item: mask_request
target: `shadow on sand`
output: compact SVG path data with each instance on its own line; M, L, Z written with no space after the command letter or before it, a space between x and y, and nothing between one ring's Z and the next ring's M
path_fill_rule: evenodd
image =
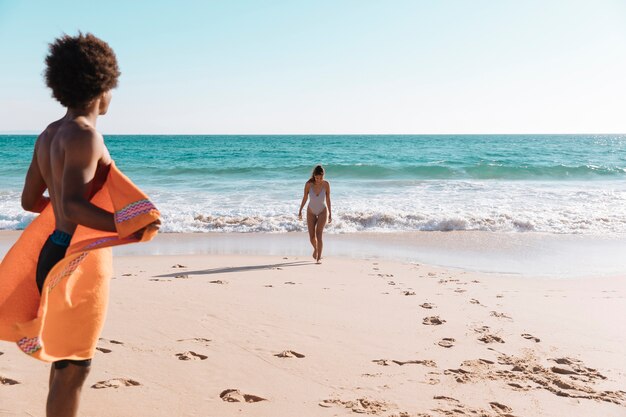
M183 273L190 275L208 275L225 273L240 272L259 270L263 270L276 269L286 267L293 267L311 265L315 265L315 261L300 261L296 262L288 262L271 264L242 266L236 267L229 267L190 271L178 271L174 273L158 275L154 276L160 278L171 277L175 277Z

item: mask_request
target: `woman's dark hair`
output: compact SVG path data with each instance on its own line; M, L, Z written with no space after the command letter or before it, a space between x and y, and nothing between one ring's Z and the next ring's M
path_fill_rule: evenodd
M49 52L45 60L46 66L45 75L46 85L52 89L52 96L60 102L63 106L73 108L80 108L85 106L99 95L116 87L120 73L115 54L108 44L90 33L84 34L80 33L76 36L64 35L49 45Z
M315 182L315 178L313 178L317 175L322 175L322 177L325 173L325 172L324 168L321 165L317 165L313 170L310 179L309 178L308 182Z

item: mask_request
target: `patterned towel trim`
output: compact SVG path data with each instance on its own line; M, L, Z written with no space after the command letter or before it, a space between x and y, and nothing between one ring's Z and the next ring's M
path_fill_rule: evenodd
M42 347L39 341L39 338L37 337L30 338L24 337L17 342L17 344L21 350L27 354L31 355L40 350Z
M103 244L114 240L118 240L118 237L114 236L108 236L110 237L105 237L91 243L83 248L83 250L90 250L94 249Z
M152 202L147 199L137 201L126 206L118 211L116 211L114 215L115 219L115 223L121 223L125 221L129 220L135 217L149 212L152 210L156 210L156 208Z
M74 259L61 271L54 276L50 281L48 288L48 293L50 293L58 284L62 279L70 275L77 269L80 264L88 254L88 252L82 252L78 257Z

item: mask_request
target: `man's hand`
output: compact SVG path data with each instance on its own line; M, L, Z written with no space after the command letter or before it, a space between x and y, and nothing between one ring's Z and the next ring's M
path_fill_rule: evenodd
M157 220L143 228L139 230L132 235L135 238L141 241L144 235L147 231L153 232L151 231L157 231L160 229L160 225L162 224L160 219L157 219Z

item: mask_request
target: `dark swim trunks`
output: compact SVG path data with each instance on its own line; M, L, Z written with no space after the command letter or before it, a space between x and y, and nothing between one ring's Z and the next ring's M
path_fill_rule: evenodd
M59 230L55 230L49 237L43 246L39 256L36 272L36 283L40 294L41 294L45 279L50 271L60 260L64 258L72 237L73 236ZM87 367L91 365L91 359L86 360L63 360L54 362L55 369L61 369L66 368L70 363L78 366Z

